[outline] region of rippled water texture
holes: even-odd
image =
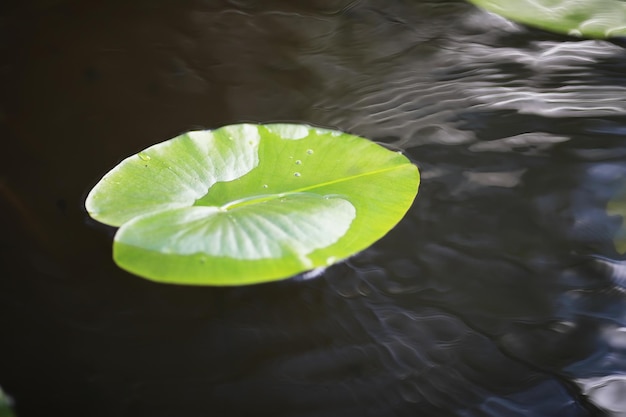
[[[0,385],[15,398],[19,417],[254,416],[316,417],[461,416],[626,416],[626,263],[612,243],[622,219],[606,212],[607,203],[624,185],[626,169],[626,54],[618,43],[573,39],[521,27],[459,1],[310,1],[306,7],[291,1],[186,1],[88,2],[53,0],[2,5],[0,200]],[[110,260],[112,230],[90,220],[82,207],[87,192],[104,173],[124,157],[189,129],[218,126],[241,121],[301,121],[356,133],[405,151],[420,167],[424,178],[417,201],[400,225],[370,249],[312,279],[238,288],[189,288],[154,284],[122,272]]]

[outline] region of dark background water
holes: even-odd
[[[619,42],[580,40],[521,27],[460,1],[342,0],[294,1],[80,1],[5,2],[1,7],[0,116],[0,385],[16,399],[18,416],[154,416],[343,416],[621,416],[626,414],[626,265],[611,242],[622,220],[606,213],[606,203],[622,188],[626,164],[626,54]],[[421,168],[422,184],[418,198],[404,220],[384,240],[311,281],[294,280],[239,288],[189,288],[151,283],[119,270],[110,260],[112,230],[89,219],[82,205],[87,192],[108,169],[130,154],[191,129],[243,122],[299,121],[344,130],[402,149]]]

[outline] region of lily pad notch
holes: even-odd
[[[88,212],[95,220],[119,228],[114,238],[113,257],[118,266],[141,277],[164,283],[195,285],[243,285],[284,279],[309,270],[328,266],[363,250],[381,238],[403,218],[417,194],[420,180],[418,169],[403,155],[355,135],[298,124],[236,124],[214,130],[192,131],[155,145],[125,159],[105,175],[89,193],[85,205]]]

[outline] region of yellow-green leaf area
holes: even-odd
[[[125,159],[102,178],[89,194],[86,201],[86,208],[91,217],[103,223],[118,227],[137,216],[148,213],[190,206],[218,181],[227,181],[235,179],[248,172],[258,164],[258,147],[260,140],[256,126],[242,124],[225,127],[214,131],[193,131],[150,147]]]
[[[124,160],[98,183],[87,199],[86,206],[95,219],[120,226],[114,241],[114,260],[120,267],[140,276],[160,282],[194,285],[241,285],[282,279],[313,269],[327,266],[363,250],[382,237],[401,220],[414,200],[419,184],[419,171],[404,155],[389,150],[366,139],[345,133],[298,124],[241,124],[203,132],[192,132],[153,146]],[[143,190],[144,194],[139,203],[131,198]],[[155,175],[145,175],[145,169],[153,170]]]
[[[622,218],[621,226],[613,237],[614,244],[616,251],[623,255],[626,254],[626,190],[622,189],[619,193],[608,202],[607,207],[607,211],[609,215],[616,215]]]
[[[474,4],[487,10],[515,21],[547,30],[571,35],[602,39],[626,35],[626,2],[619,0],[469,0]]]

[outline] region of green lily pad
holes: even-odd
[[[119,228],[115,236],[113,252],[115,262],[121,267],[140,276],[160,282],[195,285],[240,285],[277,280],[337,262],[366,248],[383,236],[401,220],[416,196],[419,184],[419,174],[416,166],[400,153],[391,151],[363,138],[340,132],[293,124],[238,124],[211,131],[190,132],[153,146],[124,160],[103,177],[88,195],[85,207],[94,219]]]
[[[626,190],[622,189],[619,193],[614,196],[607,204],[607,213],[610,215],[614,215],[621,216],[622,220],[621,226],[614,236],[613,240],[616,251],[621,254],[626,254]]]
[[[5,394],[1,388],[0,389],[0,417],[14,417],[15,415],[12,410],[12,400]]]
[[[626,35],[626,2],[619,0],[468,0],[476,5],[489,11],[521,23],[551,31],[577,36],[583,36],[593,38],[606,38],[622,36]]]

